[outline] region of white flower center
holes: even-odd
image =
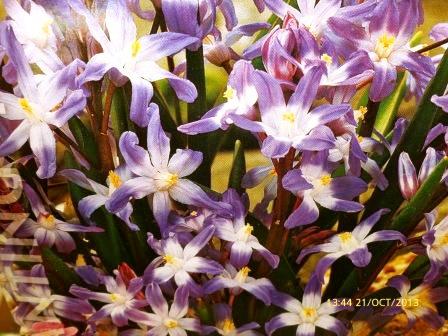
[[[56,227],[56,223],[55,218],[53,215],[49,215],[45,216],[46,215],[42,215],[40,216],[39,217],[39,224],[44,228],[48,230],[54,230]]]
[[[238,230],[237,235],[239,241],[241,241],[246,242],[251,235],[254,229],[250,224],[246,224],[246,225]]]
[[[178,321],[175,320],[170,318],[168,318],[164,320],[164,326],[168,329],[173,329],[178,327],[179,325]]]
[[[157,189],[160,191],[167,191],[172,187],[176,185],[180,177],[176,174],[168,173],[161,173],[155,181]]]
[[[310,323],[314,324],[318,317],[318,314],[316,309],[312,307],[304,307],[300,312],[300,316],[304,323]]]
[[[117,293],[113,293],[109,295],[109,296],[112,302],[119,305],[123,305],[126,304],[127,300],[127,299],[124,295]]]
[[[343,251],[350,252],[355,250],[360,247],[359,243],[353,235],[349,232],[344,232],[337,235],[337,238],[338,236],[340,242],[341,248]]]
[[[234,279],[238,282],[241,283],[245,283],[247,278],[250,271],[250,268],[245,266],[240,270],[239,270]]]
[[[37,106],[25,98],[20,98],[19,97],[18,102],[21,108],[25,113],[26,117],[31,121],[42,121],[42,119],[38,112],[38,110]]]

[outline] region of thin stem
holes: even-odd
[[[69,149],[70,149],[70,147],[74,148],[82,157],[85,160],[91,164],[93,163],[88,159],[88,158],[84,152],[80,149],[79,145],[66,135],[61,129],[57,128],[53,128],[53,131],[59,140]]]
[[[107,172],[114,169],[114,165],[112,155],[108,134],[109,122],[113,96],[116,88],[114,84],[110,81],[109,81],[106,92],[105,101],[103,111],[103,116],[101,121],[101,125],[99,137],[99,146],[102,170],[105,175]]]
[[[163,15],[160,10],[157,10],[156,12],[155,19],[154,17],[152,28],[151,26],[150,34],[156,34],[160,26],[161,20],[162,15]]]
[[[417,51],[417,53],[424,53],[428,51],[432,50],[441,46],[448,43],[448,38],[446,38],[442,40],[434,43],[425,47],[422,48]]]
[[[367,104],[367,111],[365,115],[359,130],[359,135],[363,137],[370,137],[372,134],[377,114],[380,106],[380,102],[373,102],[370,98]]]

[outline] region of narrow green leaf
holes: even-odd
[[[196,51],[186,50],[187,72],[187,79],[191,81],[195,86],[199,95],[194,102],[188,104],[188,122],[198,121],[207,112],[206,95],[206,87],[204,61],[203,48],[202,46]],[[188,144],[189,148],[202,152],[203,156],[203,160],[201,166],[189,177],[194,181],[210,188],[211,182],[211,165],[209,145],[207,134],[201,134],[188,137]]]
[[[56,254],[48,247],[43,247],[41,252],[43,263],[45,270],[51,289],[56,293],[62,295],[67,295],[70,287],[73,284],[81,285],[81,280],[74,270],[67,266],[65,262]]]
[[[114,135],[117,140],[125,131],[135,131],[134,125],[129,117],[129,108],[128,104],[123,87],[117,88],[113,97],[111,111],[111,122]]]
[[[99,167],[99,159],[98,148],[93,134],[83,123],[78,117],[73,117],[68,121],[69,128],[76,140],[76,141],[80,147],[80,149],[86,156],[89,160],[95,167]]]
[[[240,192],[240,193],[245,191],[241,186],[242,179],[246,171],[246,163],[244,153],[244,148],[242,142],[238,139],[235,144],[232,167],[230,173],[228,186]]]
[[[392,93],[385,100],[381,102],[380,107],[377,114],[374,126],[377,131],[384,135],[388,133],[391,129],[393,127],[393,123],[397,115],[397,113],[406,93],[406,82],[407,76],[403,74],[399,76],[398,85]]]

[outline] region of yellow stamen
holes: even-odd
[[[362,142],[364,138],[361,136],[357,136],[357,139],[360,144]]]
[[[235,326],[233,321],[230,319],[225,319],[222,323],[222,327],[221,329],[226,333],[228,333],[235,330]]]
[[[169,175],[166,180],[167,183],[169,187],[172,187],[173,185],[177,184],[177,183],[179,179],[178,175],[176,174],[169,174]]]
[[[325,62],[327,65],[331,65],[333,62],[333,58],[329,55],[325,53],[321,56],[321,60]]]
[[[110,185],[116,188],[120,187],[122,183],[122,181],[119,175],[113,171],[109,171],[108,178]]]
[[[163,259],[166,264],[171,264],[171,265],[175,263],[175,259],[176,259],[174,256],[170,255],[166,255],[162,257],[164,258]]]
[[[35,115],[32,107],[30,103],[27,99],[23,98],[19,98],[18,101],[20,106],[25,112],[27,114],[30,116],[34,116]]]
[[[191,211],[190,214],[190,216],[194,217],[198,216],[198,212],[196,211]]]
[[[43,227],[49,230],[51,230],[55,228],[56,226],[55,221],[55,217],[52,215],[46,215],[48,216],[43,216],[40,223]]]
[[[349,232],[344,232],[339,234],[338,235],[338,236],[342,243],[345,243],[351,240],[352,238],[352,234]]]
[[[223,97],[227,99],[227,101],[232,100],[234,97],[235,99],[236,94],[235,90],[229,85],[228,85],[225,92],[223,93]]]
[[[320,178],[320,183],[324,186],[325,186],[329,185],[332,179],[330,175],[325,175]]]
[[[235,278],[238,282],[244,283],[246,280],[250,271],[251,271],[249,267],[246,266],[240,269],[236,275]]]
[[[165,327],[169,329],[172,329],[177,327],[178,326],[178,322],[176,320],[170,319],[166,319],[164,322]]]
[[[378,40],[375,49],[376,54],[377,54],[380,59],[389,57],[393,49],[393,46],[395,42],[395,37],[391,35],[387,34],[383,34]]]
[[[254,229],[253,226],[249,225],[251,224],[246,224],[244,230],[245,234],[247,235],[251,235],[251,233],[252,233]]]
[[[292,112],[288,111],[284,113],[283,112],[282,119],[285,121],[292,123],[294,123],[296,119],[295,114]]]
[[[304,307],[302,311],[302,316],[305,321],[305,322],[312,323],[317,319],[318,314],[316,309],[312,307]]]
[[[269,173],[270,175],[277,176],[277,172],[276,172],[275,168],[272,168]]]
[[[131,55],[134,59],[136,57],[141,50],[141,43],[137,40],[133,42],[131,46]]]

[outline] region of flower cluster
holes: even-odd
[[[252,9],[272,14],[271,24],[258,21],[240,25],[236,0],[152,0],[152,9],[143,9],[139,0],[82,1],[5,0],[6,19],[0,23],[0,168],[20,171],[22,196],[10,175],[0,175],[0,213],[26,213],[25,218],[0,217],[0,294],[13,309],[14,320],[29,334],[51,333],[93,335],[101,334],[175,336],[191,334],[250,335],[292,334],[310,336],[323,329],[340,336],[348,334],[364,311],[357,305],[343,303],[377,296],[393,303],[362,318],[372,333],[387,324],[393,316],[405,313],[410,327],[420,318],[436,329],[444,325],[447,311],[435,304],[448,301],[448,217],[438,218],[439,206],[447,196],[448,140],[448,54],[437,53],[448,41],[448,23],[434,25],[430,37],[435,43],[424,47],[417,27],[425,21],[421,0],[298,0],[296,7],[283,0],[253,0]],[[226,191],[213,191],[212,163],[222,164],[220,148],[237,137]],[[372,285],[391,257],[406,252],[416,257],[403,273],[397,273],[377,292]],[[265,163],[246,171],[244,147],[250,146]],[[211,98],[213,88],[204,66],[228,75],[218,80],[221,92]],[[415,100],[412,120],[398,117],[403,99]],[[264,185],[263,195],[250,199],[249,189]]]

